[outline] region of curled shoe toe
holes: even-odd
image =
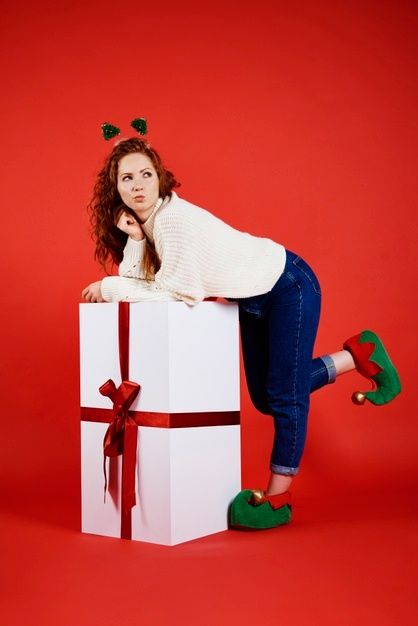
[[[372,331],[365,330],[360,333],[346,340],[343,345],[343,349],[349,351],[353,358],[357,371],[365,377],[371,380],[375,387],[373,391],[356,391],[352,396],[352,401],[356,404],[362,405],[367,400],[376,405],[382,405],[386,404],[395,398],[401,392],[401,382],[397,371],[389,356],[387,351],[378,335]]]

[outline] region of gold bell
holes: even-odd
[[[253,506],[257,506],[261,504],[266,501],[265,494],[264,496],[264,491],[261,489],[256,489],[251,491],[251,493],[250,498],[248,502]]]
[[[366,400],[366,395],[362,392],[358,391],[353,393],[352,398],[351,398],[353,403],[358,405],[362,405],[364,404]]]

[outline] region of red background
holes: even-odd
[[[130,136],[129,121],[143,115],[149,121],[149,138],[182,183],[179,194],[242,230],[274,239],[308,259],[320,278],[324,294],[322,316],[315,353],[339,350],[344,339],[368,327],[382,335],[401,375],[405,389],[397,400],[384,408],[351,405],[351,391],[369,386],[354,373],[313,396],[308,442],[300,475],[294,485],[294,496],[313,502],[317,496],[343,501],[361,492],[366,500],[375,492],[391,499],[400,491],[415,497],[418,468],[416,404],[416,307],[417,35],[418,7],[408,0],[369,2],[318,1],[278,2],[271,0],[197,3],[184,0],[155,3],[53,0],[4,2],[2,6],[2,233],[3,302],[2,309],[2,405],[3,419],[2,484],[5,507],[42,520],[43,511],[64,506],[69,526],[77,530],[79,510],[78,310],[81,288],[102,276],[94,261],[86,210],[96,173],[111,146],[102,140],[99,126],[104,120],[121,127],[123,136]],[[251,406],[242,376],[243,486],[253,487],[266,482],[272,430],[270,421]]]

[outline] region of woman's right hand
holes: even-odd
[[[129,236],[132,240],[139,241],[144,239],[144,234],[139,223],[136,220],[131,214],[124,210],[120,214],[116,223],[117,228],[118,228]]]

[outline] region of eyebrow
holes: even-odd
[[[128,175],[132,175],[132,172],[122,172],[118,175],[121,176]],[[147,167],[142,169],[141,168],[140,173],[141,173],[147,170],[151,170],[151,168]]]

